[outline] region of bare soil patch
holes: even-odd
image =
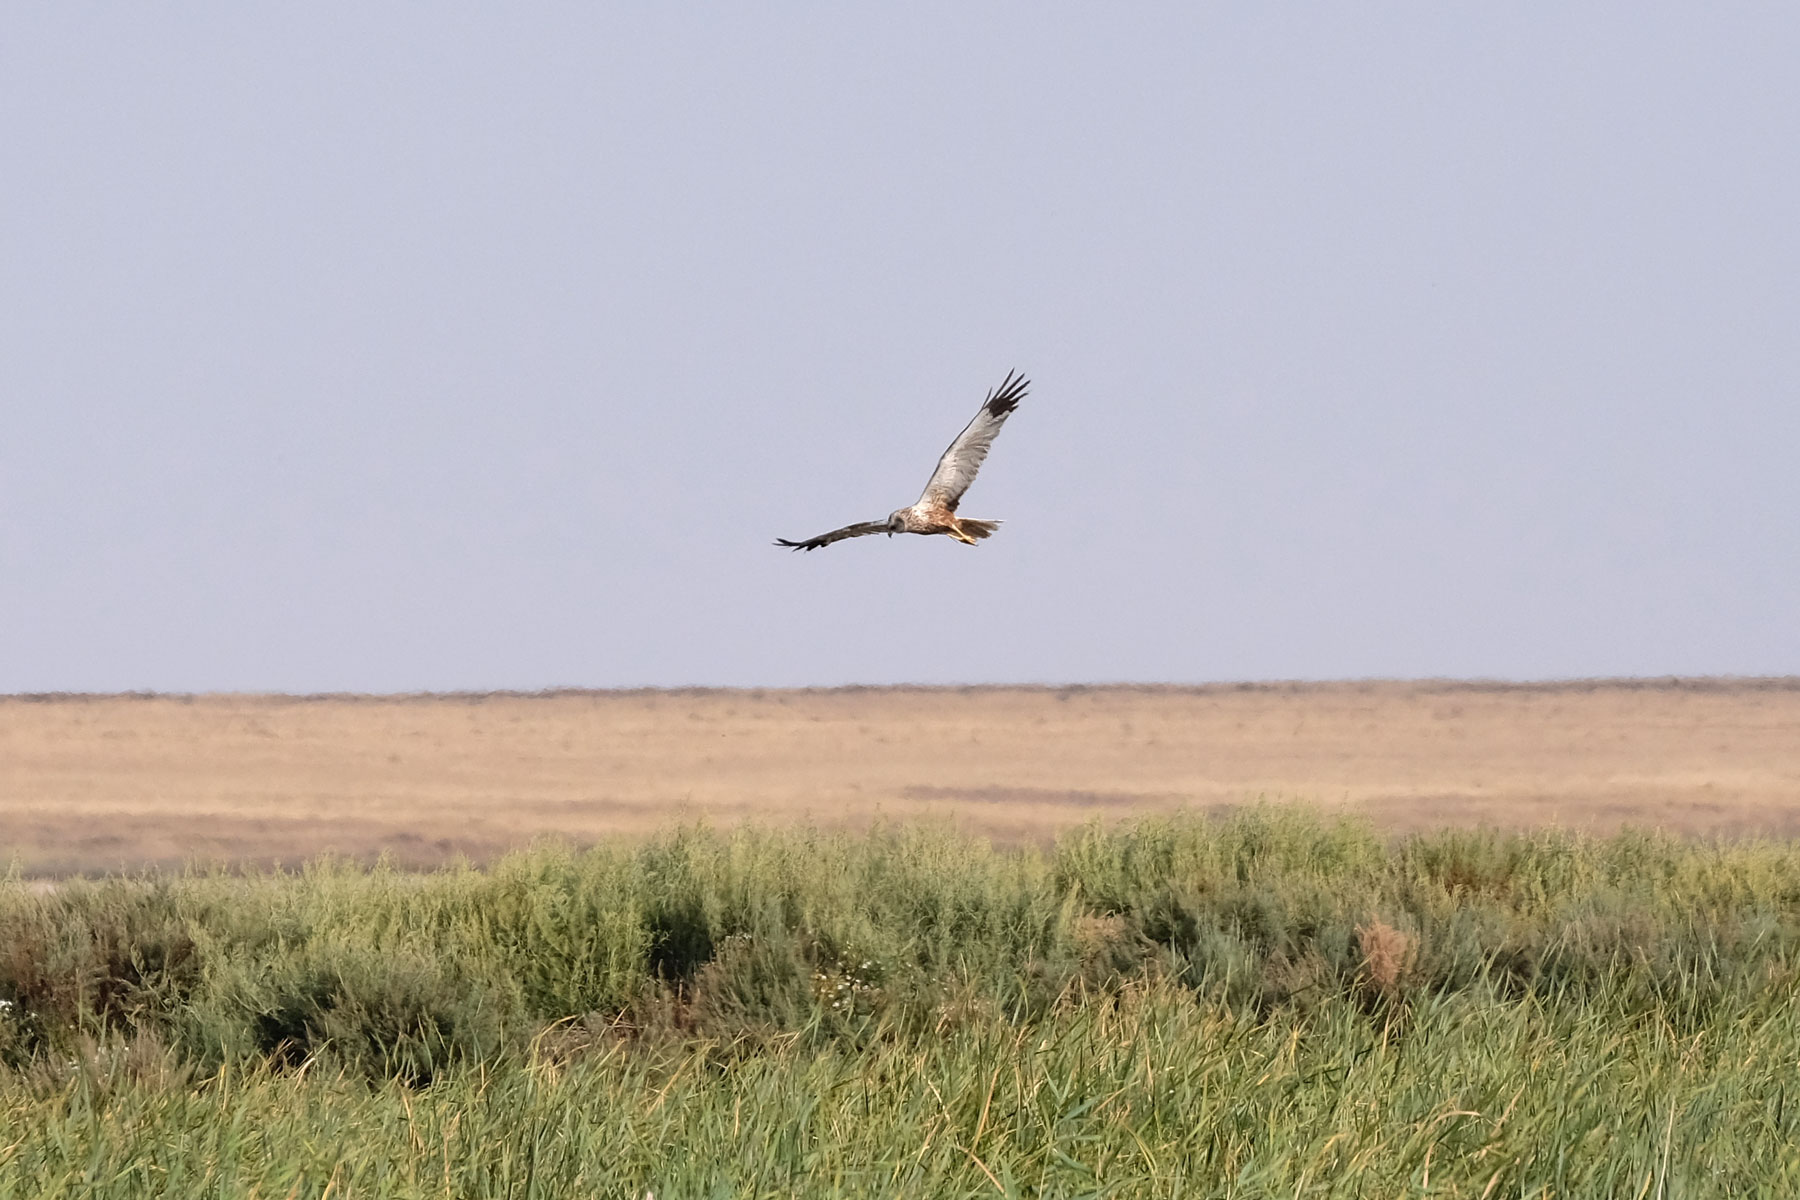
[[[17,696],[0,698],[0,850],[33,875],[188,861],[286,863],[328,852],[424,866],[460,855],[479,860],[544,835],[581,840],[645,833],[677,821],[860,824],[883,817],[937,816],[998,839],[1039,838],[1092,818],[1290,798],[1356,810],[1395,831],[1442,825],[1566,825],[1603,830],[1630,823],[1699,834],[1800,834],[1800,679],[1601,681],[1536,686],[1442,682],[1135,687],[593,692],[411,696]]]

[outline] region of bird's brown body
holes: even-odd
[[[930,535],[945,534],[970,545],[991,535],[1000,521],[958,518],[951,507],[916,505],[901,511],[902,532]]]

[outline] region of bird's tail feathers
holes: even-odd
[[[967,518],[958,518],[958,526],[968,536],[977,540],[985,539],[993,534],[1002,522],[998,520],[986,520]]]

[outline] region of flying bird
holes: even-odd
[[[776,545],[807,552],[849,538],[885,533],[945,534],[971,546],[992,534],[1001,522],[957,517],[956,511],[961,499],[973,481],[1002,425],[1025,395],[1030,381],[1010,371],[1003,383],[988,396],[972,420],[943,453],[919,500],[914,505],[896,510],[884,520],[853,524],[800,542],[777,538]]]

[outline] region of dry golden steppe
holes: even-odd
[[[1617,826],[1625,822],[1700,834],[1800,834],[1800,678],[1730,680],[1610,681],[1536,685],[1423,682],[1136,687],[638,691],[400,696],[16,696],[0,698],[0,850],[33,875],[187,861],[291,862],[326,851],[422,866],[461,854],[478,860],[545,834],[578,840],[639,834],[682,821],[846,824],[930,814],[998,839],[1038,838],[1087,819],[1278,798],[1347,807],[1393,830],[1448,824]]]

